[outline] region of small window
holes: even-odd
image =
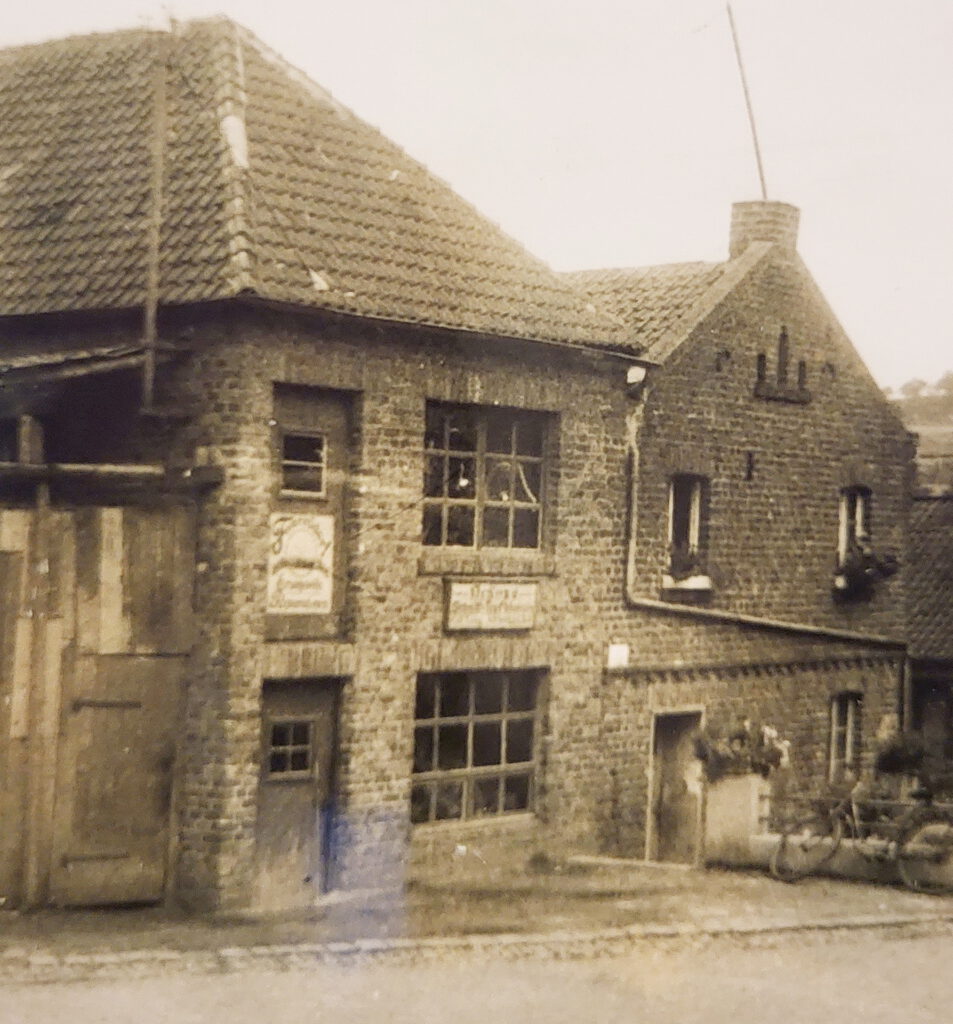
[[[308,719],[289,719],[273,719],[269,724],[269,740],[266,752],[266,777],[275,780],[286,780],[311,777],[314,760],[313,755],[313,722]]]
[[[281,444],[281,459],[282,491],[300,493],[319,497],[325,495],[327,456],[327,442],[324,434],[313,432],[283,432]]]
[[[675,581],[704,574],[706,570],[707,498],[708,485],[706,478],[694,475],[680,474],[672,477],[669,494],[669,550],[670,556],[669,573]]]
[[[464,672],[420,675],[416,696],[411,822],[420,823],[498,816],[533,809],[538,725],[538,678],[535,672],[518,671],[510,672]]]
[[[872,498],[870,489],[866,487],[851,487],[843,490],[840,497],[838,552],[839,564],[843,565],[851,553],[865,553],[870,550],[871,536],[871,524]]]
[[[861,727],[862,695],[854,692],[837,693],[832,699],[830,706],[830,727],[829,780],[833,783],[841,782],[849,769],[856,777],[858,773],[861,745]]]
[[[427,403],[424,445],[423,545],[470,548],[535,549],[540,547],[544,506],[545,468],[544,453],[546,418],[543,414],[495,408]]]

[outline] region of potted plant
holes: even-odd
[[[842,599],[869,598],[872,594],[876,583],[894,576],[899,569],[899,562],[895,555],[888,553],[879,556],[865,539],[859,538],[849,545],[845,555],[836,568],[833,584],[834,595]]]

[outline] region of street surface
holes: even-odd
[[[867,931],[762,937],[756,941],[725,938],[687,943],[675,948],[658,943],[623,957],[571,962],[533,961],[489,963],[463,957],[415,968],[382,965],[318,966],[314,969],[203,976],[170,973],[156,978],[5,987],[0,1000],[0,1024],[147,1024],[170,1021],[181,1024],[276,1024],[345,1021],[349,1024],[487,1024],[624,1024],[816,1024],[835,1020],[863,1024],[949,1024],[953,1019],[953,983],[950,972],[953,936],[948,928],[919,926],[914,934]]]

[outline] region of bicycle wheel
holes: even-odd
[[[784,830],[770,860],[770,871],[773,877],[784,882],[794,882],[818,870],[834,856],[843,835],[844,824],[841,818],[815,813],[798,820]]]
[[[900,877],[906,887],[913,891],[935,895],[940,895],[953,892],[953,824],[947,816],[935,813],[925,820],[921,819],[900,841],[897,856],[897,864]]]

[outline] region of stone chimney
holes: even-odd
[[[799,208],[780,202],[760,200],[733,203],[729,248],[729,256],[733,259],[739,256],[754,242],[773,242],[792,253],[796,250],[799,215]]]

